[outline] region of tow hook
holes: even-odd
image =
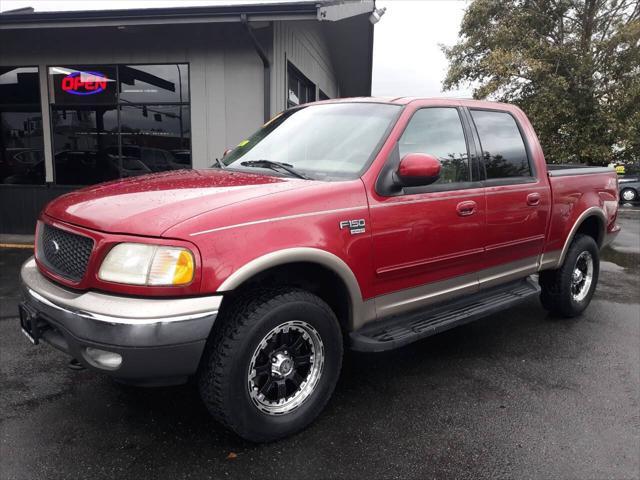
[[[76,358],[72,358],[68,363],[68,368],[78,371],[86,369],[85,368]]]

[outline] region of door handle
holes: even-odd
[[[476,212],[477,205],[475,201],[465,201],[458,204],[456,208],[457,212],[459,216],[469,216],[475,214]]]
[[[539,193],[530,193],[527,197],[527,204],[530,206],[536,206],[540,204],[540,198],[541,198]]]

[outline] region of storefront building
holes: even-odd
[[[219,7],[67,12],[20,12],[0,14],[0,176],[0,233],[31,233],[37,215],[46,202],[59,195],[87,185],[150,173],[185,168],[207,168],[228,148],[235,145],[279,111],[306,102],[337,97],[370,95],[373,31],[369,16],[376,9],[373,1],[348,2],[303,2]]]

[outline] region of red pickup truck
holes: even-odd
[[[203,400],[214,417],[243,437],[255,441],[270,441],[302,429],[320,413],[333,391],[341,366],[343,347],[372,352],[394,348],[493,313],[536,294],[548,310],[566,318],[580,314],[591,301],[599,276],[599,250],[617,234],[618,192],[616,174],[611,168],[548,168],[534,130],[522,111],[511,105],[466,100],[368,98],[312,103],[281,113],[208,169],[160,173],[85,188],[53,200],[43,211],[37,225],[35,258],[28,260],[20,270],[25,298],[20,308],[22,330],[35,343],[43,340],[85,365],[122,381],[142,385],[176,384],[196,375]]]

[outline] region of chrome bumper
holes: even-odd
[[[75,292],[59,286],[46,278],[39,272],[34,259],[30,258],[21,268],[21,275],[24,303],[37,317],[44,329],[42,339],[59,349],[75,357],[87,367],[103,371],[115,377],[135,383],[178,383],[196,371],[205,345],[223,299],[221,295],[176,299],[127,297],[95,292]],[[123,360],[121,366],[116,369],[103,369],[91,362],[85,353],[87,346],[121,354]]]

